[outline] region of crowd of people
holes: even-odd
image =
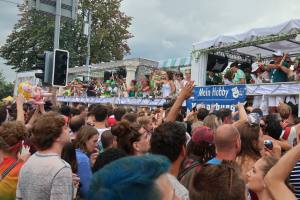
[[[184,75],[181,71],[163,70],[154,69],[151,73],[142,75],[135,80],[132,80],[128,86],[126,83],[126,72],[111,74],[102,78],[93,78],[89,81],[85,82],[75,79],[66,86],[64,94],[65,96],[116,97],[164,98],[177,96],[186,83],[191,80],[191,69],[186,69]],[[297,56],[293,61],[288,54],[278,51],[273,53],[272,61],[270,63],[266,63],[259,60],[251,64],[247,63],[243,63],[233,62],[222,72],[207,71],[206,81],[206,85],[221,85],[244,84],[279,83],[277,82],[300,81],[300,69],[299,64],[300,60]]]
[[[70,105],[47,102],[41,105],[31,105],[24,102],[24,98],[19,95],[15,104],[0,107],[0,199],[7,200],[15,199],[20,200],[60,200],[83,199],[92,200],[96,199],[115,200],[170,200],[174,199],[189,200],[229,200],[300,199],[300,173],[299,168],[300,152],[299,135],[300,125],[297,116],[297,105],[281,103],[275,113],[263,116],[262,111],[238,103],[236,114],[228,109],[214,110],[213,105],[211,110],[200,107],[187,114],[182,107],[182,102],[192,95],[194,85],[192,81],[185,84],[174,102],[167,107],[151,109],[147,106],[136,109],[108,104],[74,104]]]
[[[219,85],[244,84],[252,84],[269,83],[273,83],[293,81],[300,81],[299,70],[299,63],[300,59],[298,57],[292,60],[288,54],[280,51],[277,51],[272,54],[272,61],[269,63],[262,62],[261,60],[258,60],[252,64],[235,62],[230,64],[229,68],[223,74],[210,71],[207,72],[207,85]]]
[[[150,73],[152,74],[142,75],[136,79],[138,80],[132,80],[128,86],[126,83],[126,79],[124,75],[117,74],[111,74],[102,78],[92,78],[91,81],[85,83],[77,79],[76,79],[69,83],[65,89],[65,96],[86,96],[93,97],[97,96],[106,97],[129,97],[152,98],[150,97],[162,98],[173,97],[179,94],[184,85],[189,81],[191,81],[191,70],[186,68],[184,76],[182,72],[158,70],[154,70]]]

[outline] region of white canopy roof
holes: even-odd
[[[296,35],[300,32],[300,19],[295,19],[275,26],[262,28],[255,28],[248,31],[244,33],[239,34],[230,36],[226,36],[222,35],[210,40],[196,43],[193,44],[194,51],[220,51],[224,50],[224,48],[244,54],[252,56],[257,56],[257,54],[261,54],[262,57],[267,57],[271,56],[272,52],[279,50],[293,54],[300,52],[300,42],[295,39]]]

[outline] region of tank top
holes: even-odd
[[[164,84],[163,84],[161,89],[163,98],[165,98],[169,96],[170,96],[171,92],[171,88],[170,84],[166,83]]]

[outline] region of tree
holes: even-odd
[[[9,96],[13,96],[14,89],[14,85],[15,84],[11,83],[6,82],[4,77],[1,71],[0,72],[0,100],[1,100],[6,97]]]
[[[94,63],[105,62],[113,60],[122,60],[123,56],[129,53],[130,49],[126,41],[133,36],[127,30],[131,24],[131,18],[120,11],[120,7],[122,0],[79,0],[78,15],[77,21],[66,20],[62,20],[61,25],[60,44],[60,48],[70,51],[70,67],[85,65],[87,37],[83,34],[84,16],[87,10],[90,9],[92,13],[91,50],[91,61]],[[14,66],[15,71],[26,71],[31,70],[33,65],[37,62],[36,55],[46,50],[53,51],[54,29],[54,17],[39,12],[34,10],[28,10],[27,0],[23,5],[19,7],[21,18],[15,26],[12,32],[8,37],[5,44],[0,49],[0,56],[7,60],[6,64]]]

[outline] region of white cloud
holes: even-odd
[[[175,46],[173,42],[165,40],[162,40],[162,46],[168,49],[174,48]]]

